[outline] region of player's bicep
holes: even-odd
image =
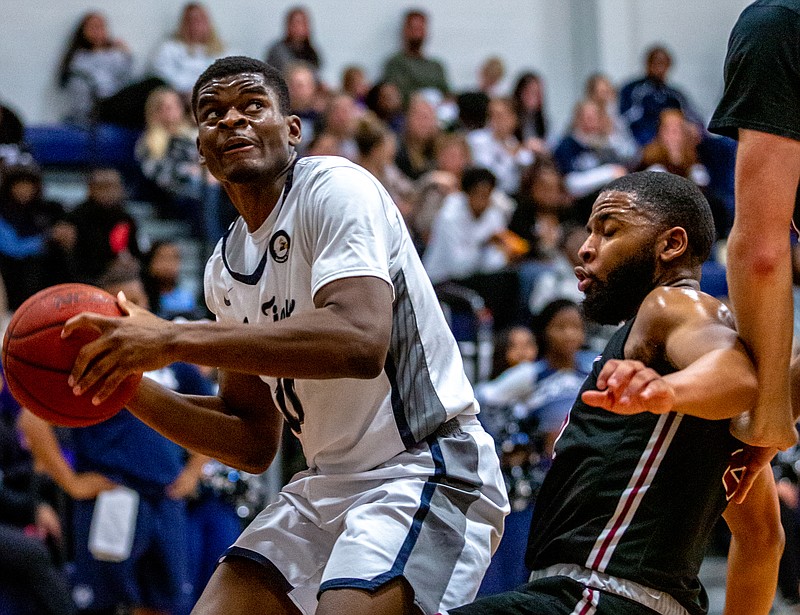
[[[690,319],[671,330],[665,339],[665,349],[668,360],[678,369],[682,369],[693,363],[700,358],[714,351],[726,350],[730,351],[744,360],[750,361],[746,350],[739,337],[737,332],[724,323],[717,320],[700,316],[696,318]]]
[[[322,287],[313,297],[316,308],[327,308],[343,318],[357,331],[380,340],[388,345],[392,326],[392,315],[393,291],[391,286],[382,278],[370,276],[358,276],[335,280]]]

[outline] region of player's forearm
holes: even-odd
[[[359,378],[374,378],[380,373],[385,361],[388,340],[382,340],[369,328],[354,325],[327,308],[294,316],[279,322],[264,324],[184,323],[176,325],[173,343],[174,359],[248,374],[305,379]]]
[[[145,377],[137,392],[127,405],[128,409],[142,421],[169,439],[194,452],[214,458],[226,464],[248,472],[257,473],[264,471],[274,458],[277,451],[277,441],[272,447],[270,438],[257,436],[263,426],[241,418],[218,397],[207,397],[182,395],[169,390]]]
[[[738,347],[715,350],[704,355],[685,368],[663,377],[675,392],[674,411],[711,420],[729,419],[751,410],[755,403],[757,395],[757,380],[751,361],[743,351]]]

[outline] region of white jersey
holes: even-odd
[[[205,269],[206,302],[219,321],[263,326],[314,309],[313,297],[323,286],[337,279],[359,276],[376,276],[391,285],[394,293],[391,343],[382,374],[373,379],[343,379],[309,380],[262,377],[270,386],[276,404],[301,442],[308,465],[325,473],[358,472],[373,468],[424,440],[446,421],[461,414],[476,414],[478,409],[455,342],[444,319],[436,295],[416,253],[397,208],[380,183],[364,169],[340,157],[311,157],[298,160],[278,203],[262,226],[251,233],[240,216],[216,247]]]

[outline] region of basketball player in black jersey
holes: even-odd
[[[537,499],[530,532],[526,563],[532,571],[531,582],[513,591],[483,599],[450,612],[454,614],[660,614],[704,615],[709,601],[697,575],[716,520],[724,514],[734,536],[730,555],[727,615],[768,613],[774,593],[782,541],[774,483],[768,469],[762,471],[745,503],[728,505],[724,484],[735,485],[731,472],[731,455],[743,445],[729,434],[730,419],[752,409],[757,385],[754,367],[736,332],[732,315],[721,302],[699,291],[700,269],[714,242],[713,220],[706,199],[692,183],[672,174],[647,172],[628,175],[608,185],[594,204],[588,226],[590,235],[579,251],[582,263],[576,270],[587,316],[601,323],[624,323],[597,360],[556,441],[553,464]]]

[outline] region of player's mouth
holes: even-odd
[[[223,154],[239,153],[253,149],[255,145],[252,140],[242,137],[231,137],[224,142],[222,149]]]
[[[588,287],[592,282],[592,277],[585,268],[579,266],[574,268],[574,272],[578,280],[578,290],[581,292],[585,292]]]

